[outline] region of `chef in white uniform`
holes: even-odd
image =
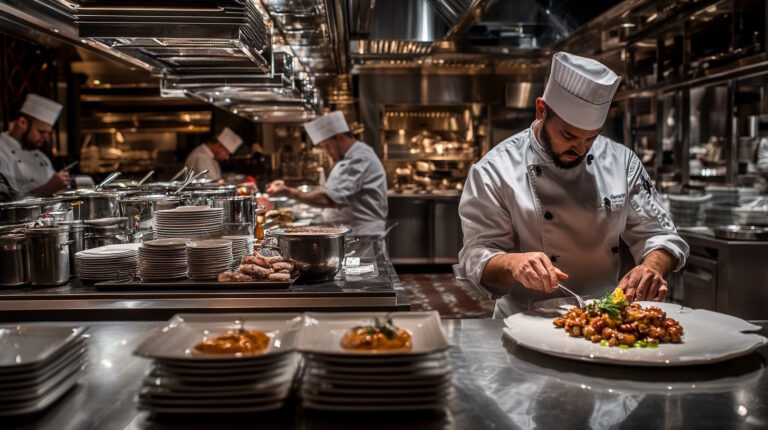
[[[664,277],[669,271],[683,268],[690,248],[678,235],[674,226],[638,157],[626,147],[599,135],[620,79],[615,73],[597,61],[564,53],[553,55],[550,78],[542,98],[536,100],[536,120],[531,127],[503,141],[472,167],[461,198],[459,211],[465,243],[459,255],[460,262],[455,268],[458,278],[467,280],[497,298],[495,316],[502,318],[525,309],[537,301],[560,296],[558,281],[581,295],[600,296],[620,285],[630,300],[662,300],[668,290]],[[626,242],[638,264],[619,281],[619,240]]]
[[[9,131],[0,134],[0,174],[4,178],[13,199],[19,199],[30,195],[41,196],[48,196],[69,186],[70,178],[67,172],[56,172],[53,168],[51,161],[40,149],[48,143],[52,129],[62,111],[62,105],[51,100],[35,94],[29,94],[23,104],[18,117],[13,123]]]
[[[764,137],[760,139],[757,150],[755,159],[757,171],[767,179],[768,179],[768,138]]]
[[[209,172],[204,177],[217,181],[222,179],[220,161],[229,159],[230,155],[235,153],[244,140],[227,126],[219,134],[216,139],[211,140],[196,147],[188,156],[185,162],[185,166],[189,167],[196,172],[200,172],[207,168]]]
[[[305,128],[313,144],[323,149],[336,162],[322,190],[303,193],[295,188],[288,187],[280,180],[272,182],[266,191],[271,195],[277,196],[286,195],[300,202],[313,206],[327,208],[324,218],[325,222],[349,224],[355,229],[355,235],[381,237],[384,233],[388,209],[386,173],[382,164],[375,152],[370,146],[355,139],[349,131],[349,127],[341,111],[335,111],[304,124]]]

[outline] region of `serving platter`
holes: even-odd
[[[603,346],[588,341],[583,338],[570,337],[564,330],[553,327],[553,317],[527,312],[519,313],[506,318],[504,332],[507,337],[519,345],[546,354],[580,361],[629,366],[659,366],[663,367],[696,365],[716,363],[749,354],[768,343],[768,339],[759,335],[746,332],[760,330],[760,327],[736,317],[701,309],[692,309],[675,304],[654,302],[639,302],[643,307],[652,306],[660,307],[669,317],[677,320],[684,329],[682,344],[663,343],[656,348],[633,348],[625,349]]]

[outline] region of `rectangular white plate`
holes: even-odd
[[[319,354],[340,355],[365,359],[375,359],[379,357],[423,355],[445,350],[451,346],[443,333],[439,315],[436,311],[424,312],[361,313],[307,313],[305,319],[305,326],[302,332],[299,343],[299,349],[304,352]],[[395,352],[380,351],[368,352],[354,352],[343,349],[340,344],[342,338],[346,332],[356,326],[362,326],[372,324],[374,317],[381,319],[391,318],[395,325],[409,331],[412,336],[412,350],[408,352],[399,351]]]
[[[134,354],[148,358],[183,360],[191,362],[254,362],[263,359],[271,359],[274,354],[286,353],[295,350],[298,344],[299,332],[303,322],[302,315],[293,313],[259,314],[239,313],[241,314],[178,314],[171,318],[166,325],[152,332],[134,352]],[[193,347],[205,337],[214,336],[243,327],[246,331],[257,330],[265,332],[272,339],[264,354],[243,356],[212,354],[193,354]]]
[[[0,326],[0,372],[4,374],[9,372],[14,373],[22,369],[26,370],[36,365],[45,365],[46,360],[53,359],[58,352],[77,339],[87,330],[87,326],[68,326],[33,324],[22,324],[11,326]]]

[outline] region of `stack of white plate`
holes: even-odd
[[[254,244],[254,240],[253,236],[245,235],[239,235],[237,236],[223,236],[222,239],[230,240],[232,242],[233,262],[239,264],[244,256],[253,254]]]
[[[670,211],[671,216],[674,222],[678,226],[696,226],[701,224],[703,220],[703,205],[711,199],[712,195],[707,194],[703,195],[669,195]]]
[[[87,339],[83,334],[88,327],[82,327],[47,325],[16,325],[0,327],[0,338],[2,342],[0,349],[0,416],[29,414],[43,410],[56,401],[76,384],[87,361]]]
[[[330,411],[391,411],[442,410],[453,396],[451,367],[447,351],[449,344],[442,330],[439,314],[433,311],[383,314],[357,313],[334,314],[308,313],[299,348],[305,353],[305,368],[301,389],[302,405],[306,408]],[[393,324],[411,332],[413,347],[409,352],[352,352],[344,350],[340,345],[341,338],[348,329],[371,324],[373,316],[384,319],[392,318]]]
[[[181,315],[175,316],[163,327],[155,332],[140,345],[134,353],[154,360],[150,372],[144,380],[138,398],[139,408],[156,413],[185,414],[216,414],[248,413],[279,409],[285,404],[295,380],[301,359],[296,350],[300,330],[303,320],[300,314],[220,315]],[[214,336],[241,328],[248,331],[255,330],[264,332],[271,338],[270,345],[262,354],[246,356],[201,355],[194,352],[194,345],[201,341],[207,336]]]
[[[138,261],[138,250],[141,244],[133,243],[126,244],[116,244],[99,247],[77,252],[75,255],[77,275],[83,280],[96,281],[103,281],[112,280],[129,277],[136,272]]]
[[[206,206],[182,206],[172,209],[157,211],[155,222],[155,236],[160,239],[165,238],[177,238],[206,239],[219,238],[223,233],[223,208],[213,208]]]
[[[731,206],[737,206],[746,204],[756,199],[759,194],[758,188],[746,187],[718,186],[709,186],[705,188],[705,192],[712,195],[712,203],[715,204]]]
[[[168,238],[149,241],[145,241],[139,249],[139,276],[145,281],[150,281],[187,278],[187,253],[186,249],[187,239],[175,238]]]
[[[187,253],[188,275],[190,279],[216,279],[221,272],[231,270],[233,263],[232,241],[224,239],[212,239],[210,240],[204,240],[192,241],[187,243]]]

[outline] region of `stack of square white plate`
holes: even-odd
[[[206,239],[219,238],[223,233],[223,208],[213,208],[206,206],[181,206],[173,209],[156,211],[155,228],[156,238],[177,238]]]
[[[186,249],[187,239],[177,238],[168,238],[149,241],[145,241],[139,249],[139,264],[138,268],[140,277],[145,281],[150,281],[187,278],[187,253]]]
[[[233,265],[232,242],[225,239],[213,239],[207,240],[191,241],[187,243],[187,251],[188,275],[190,279],[216,279],[221,272],[231,270]]]
[[[300,314],[247,314],[187,315],[181,314],[175,316],[163,327],[154,332],[133,352],[137,355],[153,359],[153,365],[144,380],[138,396],[139,409],[157,413],[186,414],[214,414],[249,413],[280,409],[285,403],[297,377],[301,356],[296,350],[299,334],[303,320]],[[239,329],[263,331],[271,338],[269,346],[262,354],[241,356],[194,353],[194,346],[203,339]]]
[[[254,240],[253,236],[243,235],[239,235],[237,236],[223,236],[222,239],[226,239],[232,241],[233,263],[239,264],[244,256],[253,254],[254,244]]]
[[[136,272],[138,261],[138,250],[141,245],[136,243],[129,243],[127,244],[117,244],[104,246],[80,251],[75,254],[77,275],[83,280],[94,281],[103,281],[127,278]]]
[[[87,361],[87,341],[84,334],[88,327],[44,325],[16,325],[0,327],[0,416],[29,414],[43,410],[56,401],[76,384]]]
[[[443,333],[438,312],[431,311],[382,314],[358,313],[308,313],[299,346],[305,355],[305,368],[301,390],[302,404],[305,408],[330,411],[393,411],[442,410],[453,396],[451,367],[447,351],[449,344]],[[347,351],[341,347],[340,342],[345,333],[354,327],[372,324],[374,316],[383,319],[391,318],[394,325],[409,331],[412,336],[412,349],[407,352],[368,351],[364,352]]]

